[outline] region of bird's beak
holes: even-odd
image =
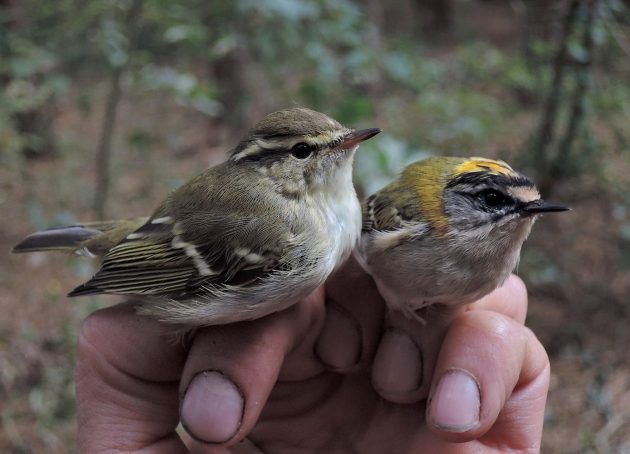
[[[369,128],[367,129],[357,130],[349,133],[344,136],[342,142],[338,146],[338,148],[345,149],[351,149],[362,142],[371,138],[381,132],[381,129],[377,128]]]
[[[557,204],[546,202],[542,199],[538,199],[527,203],[521,208],[521,214],[525,216],[529,216],[542,213],[555,212],[560,212],[570,210],[570,208],[566,206],[561,204]]]

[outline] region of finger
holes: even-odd
[[[373,281],[360,266],[352,256],[326,283],[326,317],[320,334],[316,344],[316,353],[321,361],[331,370],[342,372],[349,372],[370,363],[379,340],[383,322],[384,304]]]
[[[125,303],[93,313],[83,322],[79,337],[76,376],[78,439],[80,452],[127,452],[145,450],[156,452],[188,452],[175,431],[178,421],[178,380],[184,365],[185,351],[170,337],[165,335],[163,328],[158,322],[137,315],[131,303]]]
[[[465,310],[475,310],[480,309],[498,312],[505,315],[522,324],[524,324],[526,318],[528,305],[527,290],[524,283],[520,277],[513,274],[508,277],[503,285],[476,302],[467,306]]]
[[[398,403],[409,403],[419,401],[427,397],[431,383],[434,368],[443,338],[452,320],[464,311],[491,310],[505,315],[516,320],[520,323],[524,323],[527,307],[527,291],[521,279],[512,274],[502,286],[475,303],[462,307],[441,307],[433,306],[421,311],[422,321],[411,320],[399,312],[389,312],[386,319],[386,328],[375,355],[372,370],[372,381],[375,388],[380,395],[391,402]]]
[[[391,402],[405,404],[419,401],[427,397],[430,386],[430,379],[435,363],[441,342],[450,323],[452,311],[426,311],[422,321],[408,319],[402,312],[388,312],[386,319],[386,327],[375,355],[372,367],[372,381],[374,388],[382,397]]]
[[[180,390],[182,394],[181,413],[182,425],[199,445],[220,444],[231,446],[244,438],[253,428],[277,380],[296,380],[319,374],[323,369],[321,364],[312,353],[315,336],[319,330],[323,319],[323,289],[320,289],[299,304],[287,310],[258,320],[208,328],[198,332],[193,341],[183,373]],[[286,358],[288,364],[282,368]]]
[[[513,426],[504,426],[515,444],[536,442],[540,438],[545,401],[549,382],[549,362],[545,350],[529,329],[504,315],[489,311],[469,311],[455,319],[444,340],[436,367],[427,410],[428,425],[435,434],[449,441],[462,442],[480,438],[494,426],[503,410],[509,411],[508,420]],[[513,420],[519,414],[524,421]]]

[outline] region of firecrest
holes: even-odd
[[[366,271],[371,274],[390,308],[404,312],[409,318],[420,318],[418,310],[433,304],[458,305],[472,302],[482,297],[501,285],[518,264],[521,247],[538,216],[543,213],[566,211],[568,207],[543,201],[534,183],[527,177],[515,171],[505,162],[482,158],[432,157],[409,165],[395,181],[366,199],[363,205],[363,227],[360,242],[355,255]]]

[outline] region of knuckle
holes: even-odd
[[[501,341],[520,334],[519,325],[512,319],[500,313],[486,310],[473,311],[465,312],[460,316],[459,321],[465,329],[474,331],[480,333],[485,337],[490,337],[497,341]]]
[[[80,326],[78,338],[78,347],[79,351],[90,350],[103,339],[104,335],[103,331],[107,322],[107,318],[103,311],[96,311],[83,320]]]

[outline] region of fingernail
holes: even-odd
[[[430,404],[429,417],[434,426],[444,431],[460,433],[468,430],[479,424],[480,400],[480,394],[477,382],[469,373],[461,370],[453,370],[445,373],[440,380],[436,388]]]
[[[401,394],[410,392],[420,388],[422,381],[422,369],[423,365],[421,352],[414,341],[405,332],[392,328],[384,333],[374,360],[372,380],[374,385],[379,391],[391,394]]]
[[[182,425],[193,438],[204,443],[222,443],[232,438],[237,432],[241,422],[243,411],[243,397],[237,387],[224,375],[216,371],[203,371],[194,376],[185,392],[180,412],[180,417]]]
[[[315,351],[320,360],[327,365],[329,369],[336,370],[343,370],[351,368],[359,362],[361,357],[362,344],[359,324],[350,314],[333,304],[328,304],[326,310],[326,316],[322,330],[316,344]]]

